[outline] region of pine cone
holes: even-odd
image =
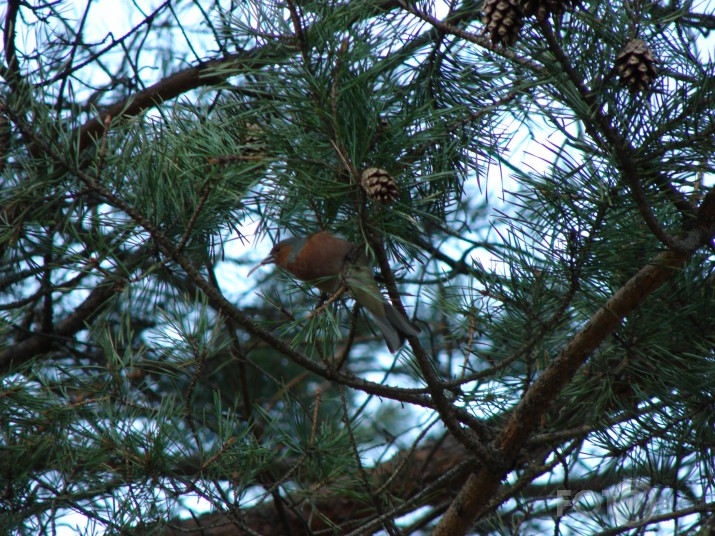
[[[265,156],[265,146],[261,138],[262,133],[262,129],[259,125],[252,123],[244,123],[241,135],[241,142],[244,147],[242,152],[246,155],[255,157],[260,156]]]
[[[562,14],[572,1],[570,0],[520,0],[520,5],[524,17],[530,17],[535,15],[537,19],[544,20],[551,14],[559,15]]]
[[[387,204],[395,200],[398,194],[398,187],[394,179],[384,169],[376,168],[369,168],[364,170],[361,176],[361,185],[369,197],[382,203]]]
[[[651,50],[643,40],[639,39],[633,39],[626,44],[623,50],[616,58],[615,64],[621,78],[621,82],[628,88],[631,94],[634,94],[649,88],[654,80],[656,75],[655,65],[656,61]]]
[[[522,10],[519,4],[520,0],[485,0],[482,9],[484,15],[483,22],[493,44],[497,45],[501,44],[505,46],[511,45],[515,42],[519,32],[523,23],[523,17]]]

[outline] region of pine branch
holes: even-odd
[[[144,262],[147,253],[143,248],[128,255],[124,263],[98,283],[87,298],[69,315],[55,323],[53,329],[50,333],[38,333],[12,345],[0,352],[0,370],[6,373],[11,370],[38,356],[51,352],[90,324],[115,295],[122,292],[125,284],[127,284],[130,274]]]
[[[9,0],[7,4],[7,10],[5,16],[3,36],[3,46],[5,54],[6,69],[3,69],[2,77],[6,80],[16,89],[19,82],[20,72],[19,61],[17,57],[16,45],[15,41],[17,29],[17,18],[20,7],[22,3],[21,0]]]
[[[286,46],[289,50],[291,45],[283,43],[281,47],[269,45],[246,52],[234,53],[220,59],[209,61],[203,64],[180,71],[133,95],[104,109],[97,117],[88,121],[78,129],[78,148],[83,150],[105,133],[104,123],[107,118],[123,119],[141,114],[145,110],[158,106],[185,93],[203,86],[218,86],[231,76],[244,69],[251,70],[267,62],[279,61],[283,58],[282,54],[274,56],[276,48],[282,51]]]
[[[439,503],[451,495],[451,490],[461,485],[469,471],[471,457],[466,449],[451,437],[440,443],[428,442],[415,451],[410,449],[397,455],[390,460],[366,471],[367,477],[376,485],[389,478],[389,486],[384,491],[406,503],[380,516],[375,508],[356,501],[350,494],[336,495],[332,487],[317,491],[311,505],[287,511],[288,520],[295,536],[304,536],[332,528],[349,526],[360,527],[356,533],[369,533],[371,527],[378,528],[384,519],[393,519],[422,505]],[[223,536],[246,534],[223,513],[210,513],[191,520],[183,521],[175,520],[168,524],[164,534],[168,536],[197,532],[210,536]],[[277,518],[272,503],[240,511],[240,516],[246,526],[262,536],[283,535],[285,529],[281,520]],[[314,508],[322,514],[314,517],[308,527],[303,520],[307,518],[305,508]]]
[[[525,394],[500,432],[495,444],[506,460],[513,460],[531,435],[540,419],[548,410],[550,405],[584,362],[636,307],[643,303],[650,294],[674,276],[685,264],[692,254],[668,251],[657,256],[637,273],[594,314],[591,319],[569,342],[553,360]],[[481,514],[508,471],[495,471],[490,467],[482,467],[479,471],[472,474],[440,522],[435,532],[438,536],[464,534]],[[702,240],[700,233],[692,232],[698,239]],[[688,236],[688,240],[696,239]]]

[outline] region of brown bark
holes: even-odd
[[[291,507],[285,505],[283,518],[278,515],[275,505],[270,503],[247,509],[206,514],[197,518],[173,522],[166,526],[164,533],[168,536],[176,536],[196,533],[209,536],[232,536],[255,533],[265,536],[279,535],[304,536],[324,529],[344,534],[358,528],[365,530],[363,525],[379,515],[372,504],[356,501],[352,495],[347,493],[337,496],[334,490],[326,489],[315,492],[314,499]],[[472,465],[467,465],[461,470],[454,470],[459,462],[468,461],[471,457],[465,447],[449,435],[441,442],[429,442],[413,452],[409,451],[401,453],[387,462],[367,471],[371,484],[376,490],[384,486],[381,496],[392,496],[393,503],[399,505],[414,498],[422,492],[422,500],[410,507],[410,511],[420,505],[429,504],[436,505],[452,499],[455,491],[465,482]],[[390,519],[399,515],[397,511],[383,512]],[[375,530],[381,526],[378,519]]]

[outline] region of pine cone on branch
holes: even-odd
[[[386,170],[378,168],[369,168],[364,170],[361,176],[361,185],[370,198],[385,204],[389,204],[395,200],[399,191],[397,184],[394,179]]]
[[[521,0],[520,5],[524,17],[536,16],[537,19],[544,20],[551,14],[558,15],[562,14],[571,4],[571,0]]]
[[[620,54],[616,57],[615,66],[619,73],[622,84],[628,88],[631,94],[635,94],[641,91],[647,90],[652,84],[656,75],[655,65],[656,61],[650,48],[642,39],[631,39],[626,45]]]
[[[522,10],[520,6],[520,0],[485,0],[482,8],[485,30],[494,45],[510,46],[515,42],[523,23],[523,17]]]

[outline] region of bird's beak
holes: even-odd
[[[271,253],[258,264],[255,266],[248,272],[247,277],[250,277],[252,273],[262,266],[269,264],[274,264],[275,262],[275,258],[273,254],[274,253]]]

